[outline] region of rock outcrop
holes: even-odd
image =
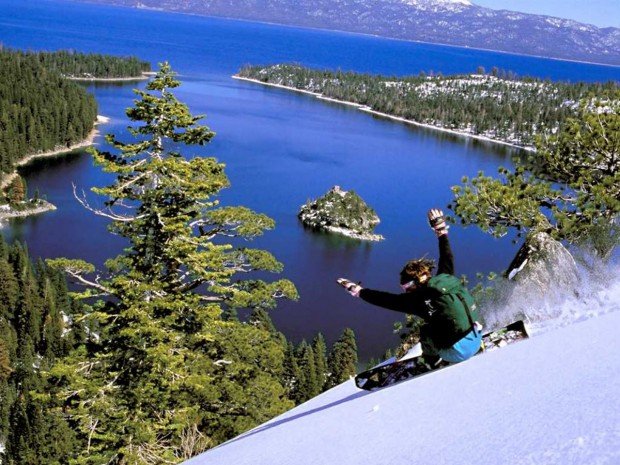
[[[544,294],[554,287],[566,288],[575,287],[579,280],[575,261],[569,251],[559,242],[555,240],[545,233],[537,233],[528,236],[505,273],[507,278],[529,288],[535,292]]]
[[[540,321],[556,317],[558,304],[563,298],[576,294],[580,279],[576,263],[569,251],[560,243],[545,233],[535,233],[528,236],[505,273],[505,280],[499,282],[491,299],[481,302],[481,311],[487,327],[499,327],[516,320],[524,318],[534,321]]]
[[[344,191],[339,186],[335,186],[323,196],[315,200],[310,200],[302,206],[298,215],[303,224],[314,229],[345,235],[357,239],[375,241],[382,240],[383,236],[373,233],[374,228],[379,224],[380,220],[374,210],[370,207],[353,191]]]

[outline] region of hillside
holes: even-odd
[[[328,464],[355,465],[362,463],[399,465],[420,464],[585,464],[614,464],[620,462],[620,402],[617,395],[620,377],[618,329],[620,322],[620,282],[584,301],[568,303],[565,311],[578,319],[589,318],[560,328],[548,326],[529,340],[393,387],[369,393],[357,390],[352,381],[348,381],[263,425],[185,463],[191,465],[235,464],[240,465]]]
[[[495,10],[478,6],[468,0],[385,0],[381,1],[361,0],[140,0],[80,0],[85,2],[109,4],[275,23],[289,25],[362,33],[402,39],[502,51],[521,54],[620,65],[620,28],[602,28],[566,19],[501,10]]]

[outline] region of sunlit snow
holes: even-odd
[[[556,465],[585,464],[620,464],[620,345],[618,334],[620,327],[620,275],[617,267],[609,272],[610,282],[594,285],[584,282],[589,289],[559,305],[554,319],[546,323],[536,322],[534,335],[528,340],[474,358],[466,362],[375,392],[359,391],[351,380],[232,440],[187,462],[191,465],[233,464],[238,465],[311,465],[337,464],[341,465],[480,464]]]
[[[471,1],[467,0],[402,0],[403,3],[419,7],[424,7],[442,5],[440,6],[453,5],[472,6]]]

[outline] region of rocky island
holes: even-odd
[[[344,191],[339,186],[335,186],[323,196],[315,200],[310,200],[302,206],[298,215],[303,224],[314,229],[340,234],[360,240],[379,241],[385,238],[381,235],[373,233],[374,228],[381,222],[375,211],[370,207],[353,191]]]

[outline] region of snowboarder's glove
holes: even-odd
[[[448,233],[449,226],[446,223],[443,213],[440,209],[431,209],[428,213],[428,220],[431,227],[435,232],[438,237],[439,237]]]
[[[347,279],[343,278],[339,278],[337,281],[340,285],[344,287],[349,293],[350,294],[355,297],[359,297],[359,292],[363,289],[360,285],[353,282]]]

